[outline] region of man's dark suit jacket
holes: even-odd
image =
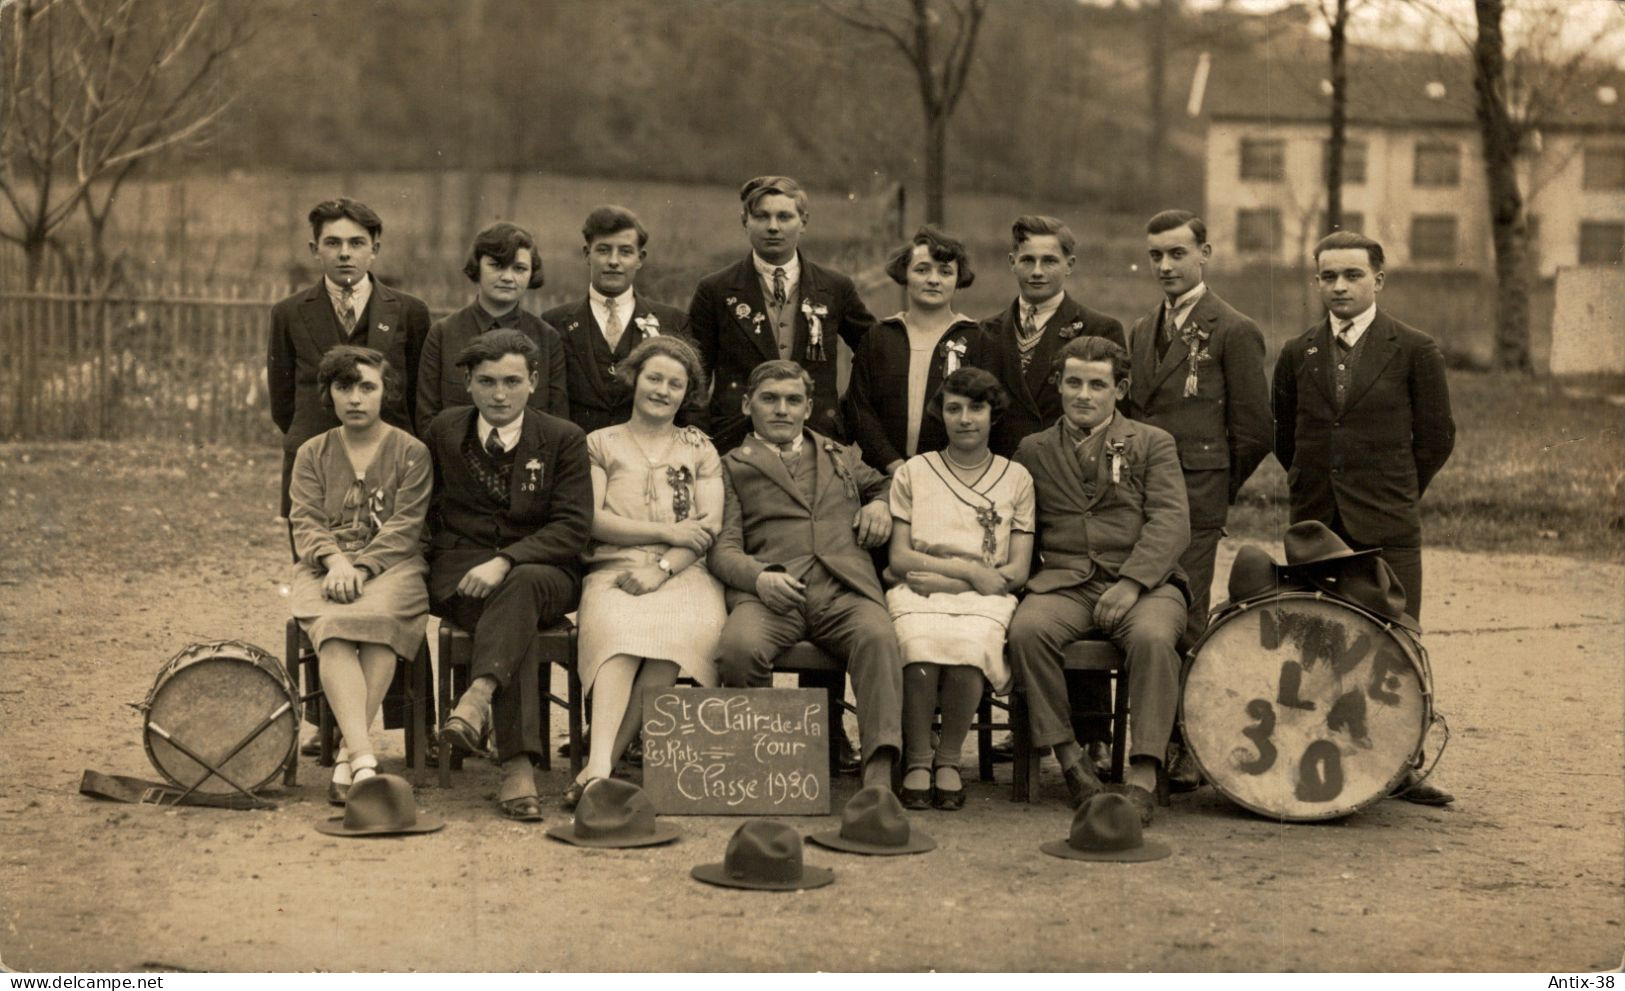
[[[1349,537],[1367,545],[1404,547],[1421,545],[1419,498],[1452,452],[1455,433],[1442,354],[1431,337],[1388,316],[1380,307],[1370,327],[1341,412],[1336,409],[1333,373],[1336,349],[1327,319],[1285,345],[1274,369],[1273,383],[1275,454],[1288,474],[1291,521],[1340,519]]]
[[[569,421],[527,408],[520,437],[515,450],[508,511],[494,515],[487,512],[478,497],[482,485],[469,468],[462,449],[478,411],[472,406],[458,406],[441,412],[429,425],[423,437],[434,463],[434,488],[428,520],[431,564],[443,552],[483,550],[509,558],[515,564],[546,564],[579,575],[579,556],[587,545],[593,513],[592,488],[584,433]]]
[[[854,353],[851,378],[845,402],[849,428],[867,463],[883,472],[894,460],[907,460],[908,388],[910,354],[907,331],[900,316],[880,321]],[[927,407],[944,380],[948,346],[963,349],[960,359],[961,366],[981,366],[985,349],[978,323],[967,319],[951,325],[932,351],[923,400]],[[940,450],[947,445],[947,435],[941,417],[922,410],[917,453]]]
[[[636,295],[632,316],[626,322],[620,348],[611,353],[587,297],[546,311],[542,319],[558,330],[564,343],[569,399],[569,418],[587,433],[628,420],[631,413],[632,392],[610,369],[633,348],[651,334],[643,329],[646,324],[655,334],[680,337],[692,344],[687,314],[675,307]]]
[[[1101,336],[1127,348],[1127,341],[1120,321],[1083,305],[1067,294],[1045,327],[1027,371],[1023,372],[1015,333],[1020,324],[1020,297],[1000,313],[982,320],[981,325],[985,341],[985,355],[979,366],[993,373],[1010,393],[1011,405],[995,426],[989,443],[994,452],[1010,458],[1023,438],[1053,425],[1062,413],[1056,377],[1050,368],[1056,351],[1069,339],[1079,336]]]
[[[345,342],[323,280],[313,286],[277,302],[272,309],[267,362],[267,380],[272,418],[284,435],[283,450],[292,453],[306,440],[340,424],[334,413],[319,401],[317,374],[321,359],[331,347]],[[420,353],[430,325],[428,306],[414,296],[389,288],[375,278],[366,311],[369,321],[366,346],[382,352],[404,384],[400,396],[383,404],[383,420],[413,433],[415,395],[412,385],[416,380]]]
[[[754,315],[767,313],[761,282],[749,254],[744,260],[704,278],[697,287],[689,311],[690,328],[714,386],[708,414],[710,435],[719,452],[726,453],[750,431],[750,421],[740,410],[750,373],[758,363],[780,358],[777,338],[768,320],[753,322]],[[850,432],[840,420],[837,374],[838,340],[844,340],[854,351],[875,322],[848,277],[814,264],[802,256],[795,338],[790,356],[814,378],[813,407],[808,427],[844,440]],[[809,321],[803,307],[810,304],[828,309],[821,319],[825,360],[807,359]]]
[[[517,328],[539,347],[537,385],[528,402],[530,407],[564,418],[569,413],[564,346],[557,331],[543,319],[520,309],[495,321],[475,302],[437,321],[431,326],[424,342],[417,381],[416,422],[420,435],[442,410],[473,403],[466,385],[465,370],[454,364],[462,351],[474,338],[487,331],[517,321]]]
[[[1132,329],[1132,377],[1127,412],[1131,417],[1160,427],[1174,436],[1185,475],[1193,529],[1221,528],[1239,489],[1271,449],[1270,394],[1264,371],[1264,339],[1256,324],[1208,288],[1186,317],[1210,333],[1202,348],[1211,356],[1197,363],[1198,393],[1193,398],[1183,395],[1191,359],[1185,342],[1176,335],[1160,365],[1156,355],[1156,341],[1161,305],[1135,322]]]

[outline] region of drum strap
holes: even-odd
[[[189,795],[172,785],[87,769],[83,773],[79,788],[80,794],[89,797],[132,804],[201,806],[237,810],[264,810],[278,808],[275,804],[256,797],[240,794],[214,794],[195,792]]]

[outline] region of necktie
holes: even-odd
[[[612,351],[617,348],[624,329],[619,318],[615,298],[606,298],[604,304],[607,311],[606,323],[603,332],[606,340],[609,344]]]
[[[778,452],[781,459],[786,465],[794,465],[798,457],[798,451],[793,441],[792,442],[784,444],[778,448]]]
[[[1336,338],[1339,346],[1346,351],[1352,349],[1354,341],[1351,335],[1352,331],[1352,321],[1342,321],[1339,325],[1336,331]]]
[[[1033,304],[1028,304],[1024,306],[1024,313],[1022,326],[1022,330],[1025,335],[1029,337],[1037,336],[1039,330],[1036,320],[1036,313],[1037,307]]]
[[[776,306],[782,307],[787,303],[786,280],[786,273],[784,268],[776,266],[773,272],[773,300]]]
[[[1174,311],[1170,304],[1164,303],[1162,317],[1157,338],[1157,351],[1159,360],[1165,357],[1171,345],[1175,332],[1175,326]]]
[[[354,286],[342,286],[341,291],[341,297],[339,315],[344,331],[347,336],[353,332],[357,321],[354,303],[355,290]]]
[[[488,435],[484,446],[486,451],[493,459],[501,457],[505,453],[505,449],[499,437],[498,429],[492,429]]]

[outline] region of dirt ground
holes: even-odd
[[[306,758],[299,788],[274,795],[281,807],[269,812],[153,808],[91,801],[75,793],[84,768],[156,778],[140,745],[141,717],[125,704],[143,698],[162,662],[188,641],[239,637],[280,654],[286,551],[268,522],[233,557],[193,552],[178,518],[172,543],[139,575],[104,566],[79,548],[71,520],[44,547],[0,563],[0,959],[12,970],[1157,970],[1589,971],[1619,967],[1625,939],[1625,833],[1622,829],[1622,661],[1625,567],[1564,558],[1428,552],[1428,636],[1439,702],[1455,734],[1436,779],[1459,797],[1442,811],[1389,800],[1334,824],[1286,825],[1239,811],[1210,788],[1176,798],[1151,829],[1175,854],[1140,865],[1077,863],[1044,856],[1038,845],[1065,836],[1069,817],[1058,772],[1047,763],[1039,805],[1011,804],[1006,764],[996,784],[973,783],[965,812],[915,814],[940,849],[919,857],[859,858],[808,847],[807,861],[836,869],[835,885],[798,894],[741,893],[692,882],[689,867],[720,859],[736,818],[679,818],[684,837],[672,846],[630,851],[577,850],[494,816],[495,769],[473,761],[448,790],[421,789],[420,804],[449,821],[436,835],[361,841],[320,836],[325,774]],[[556,802],[567,775],[560,761],[542,780],[550,823],[568,820]],[[401,734],[386,735],[385,768],[401,767]],[[36,498],[11,488],[8,515]],[[840,779],[834,807],[856,787]],[[1238,545],[1225,541],[1219,574]],[[801,819],[805,832],[834,820]]]

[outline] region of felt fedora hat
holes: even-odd
[[[577,846],[600,848],[625,848],[649,846],[671,842],[681,834],[676,827],[657,821],[652,803],[642,789],[634,783],[617,779],[603,778],[591,781],[584,789],[570,824],[553,826],[546,831],[549,837]]]
[[[696,879],[713,885],[756,890],[784,891],[820,887],[834,881],[831,869],[808,866],[803,863],[803,846],[800,834],[787,824],[773,820],[757,819],[742,824],[730,839],[722,862],[695,866],[690,873]]]
[[[840,829],[810,834],[807,840],[825,847],[844,852],[881,856],[922,853],[935,849],[936,843],[930,836],[912,827],[898,798],[888,787],[875,786],[861,789],[843,807]]]
[[[1377,549],[1353,550],[1325,524],[1312,519],[1294,524],[1287,530],[1283,540],[1287,565],[1291,569],[1302,569],[1327,562],[1378,554]]]
[[[1238,549],[1232,564],[1228,579],[1228,604],[1235,604],[1277,593],[1281,586],[1278,565],[1267,551],[1252,545],[1244,545]]]
[[[1338,561],[1319,566],[1306,576],[1314,587],[1335,597],[1351,603],[1414,632],[1421,633],[1418,621],[1405,612],[1406,593],[1402,583],[1388,562],[1376,555]]]
[[[1041,844],[1042,851],[1058,858],[1108,862],[1142,862],[1169,857],[1171,850],[1166,844],[1144,840],[1138,809],[1125,795],[1102,792],[1091,796],[1075,813],[1068,838]]]
[[[344,815],[316,823],[316,829],[325,834],[344,837],[386,836],[433,832],[441,829],[445,823],[438,816],[419,814],[411,786],[403,777],[390,774],[378,774],[351,785],[347,796]]]

